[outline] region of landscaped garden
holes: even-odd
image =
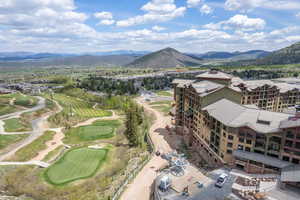
[[[157,95],[162,96],[172,97],[173,95],[171,92],[167,91],[160,91],[156,92]]]
[[[78,127],[76,128],[72,128],[68,131],[65,134],[64,142],[67,144],[76,144],[81,142],[97,140],[110,138],[114,136],[116,130],[121,124],[122,123],[118,120],[100,120],[95,122],[91,125]]]
[[[81,179],[87,178],[93,176],[97,171],[100,166],[105,162],[108,151],[108,149],[98,149],[82,148],[78,148],[80,149],[75,149],[68,152],[58,161],[49,168],[47,170],[45,173],[45,177],[48,182],[55,185],[59,185],[68,183],[76,180]]]

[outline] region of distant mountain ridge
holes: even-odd
[[[238,52],[221,52],[213,51],[201,54],[187,54],[189,55],[193,55],[199,58],[204,59],[219,59],[238,60],[247,60],[260,58],[266,56],[270,54],[271,52],[260,50],[249,50],[251,51],[242,52],[236,51]]]
[[[273,52],[267,56],[256,60],[255,64],[262,65],[268,65],[287,64],[296,64],[300,63],[300,42],[299,42],[290,46]]]
[[[126,66],[131,67],[152,68],[168,68],[175,67],[194,66],[201,65],[201,61],[202,59],[197,58],[186,55],[172,48],[167,48],[148,54],[136,59],[136,60]]]

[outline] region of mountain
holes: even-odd
[[[213,51],[202,54],[190,54],[188,55],[193,55],[199,58],[204,59],[220,59],[235,60],[235,61],[242,60],[247,60],[261,58],[268,55],[270,52],[265,51],[261,50],[250,50],[252,51],[240,52],[219,52]]]
[[[150,53],[152,52],[146,51],[141,51],[125,50],[118,50],[116,51],[101,52],[87,53],[85,54],[88,55],[102,55],[100,56],[105,55],[127,55],[142,56]]]
[[[287,64],[295,64],[300,63],[300,42],[299,42],[287,47],[273,52],[267,56],[263,58],[259,59],[256,60],[256,64],[261,65],[268,65]]]
[[[53,58],[66,57],[73,56],[76,54],[68,54],[50,53],[41,53],[23,52],[1,52],[0,55],[0,61],[15,61],[36,60]]]
[[[201,59],[193,57],[183,54],[176,50],[172,48],[166,48],[143,56],[137,59],[131,63],[126,66],[132,67],[157,68],[170,68],[175,67],[194,66],[201,65]]]
[[[134,61],[137,57],[138,56],[126,55],[117,55],[99,56],[83,55],[81,56],[75,56],[47,58],[48,59],[29,60],[5,61],[0,61],[0,66],[5,67],[19,67],[23,66],[24,67],[28,67],[32,66],[33,67],[54,66],[123,66]]]

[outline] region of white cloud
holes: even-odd
[[[187,6],[190,8],[199,6],[202,2],[202,0],[187,0]]]
[[[300,1],[298,0],[226,0],[225,5],[225,9],[230,10],[237,10],[245,12],[246,11],[250,11],[256,8],[261,8],[273,10],[295,10],[300,9]]]
[[[99,25],[111,25],[115,23],[115,20],[109,19],[103,19],[105,20],[101,20],[98,24]]]
[[[112,19],[113,17],[112,13],[108,12],[103,11],[105,12],[100,12],[94,13],[94,17],[98,18],[99,19]]]
[[[300,18],[300,12],[296,14],[296,17]]]
[[[184,7],[178,7],[178,9],[174,3],[174,0],[152,0],[143,6],[141,9],[147,13],[143,15],[140,15],[124,20],[117,21],[117,26],[124,27],[132,26],[136,25],[149,23],[154,22],[163,22],[171,20],[175,18],[183,16],[185,14],[186,8]]]
[[[231,29],[247,31],[253,31],[257,30],[264,29],[266,23],[263,19],[259,18],[249,18],[248,16],[244,15],[236,15],[225,21],[222,21],[218,23],[213,23],[207,24],[202,27],[215,30],[219,29],[223,29],[225,30],[227,29]]]
[[[210,14],[214,11],[213,10],[211,7],[206,4],[202,5],[202,7],[200,8],[200,12],[203,14]]]
[[[166,28],[159,26],[154,26],[153,25],[152,30],[160,32],[159,31],[167,30],[166,29]]]

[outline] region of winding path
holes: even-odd
[[[39,118],[34,120],[31,122],[33,130],[28,137],[20,142],[15,144],[11,146],[9,151],[1,155],[0,156],[0,162],[14,155],[17,151],[31,143],[39,137],[47,130],[48,130],[48,123],[47,121],[50,116],[54,114],[58,113],[62,111],[62,107],[56,102],[55,103],[57,104],[58,108],[55,112],[50,112]],[[1,119],[16,118],[20,117],[20,115],[26,112],[31,112],[39,110],[45,108],[45,99],[41,97],[37,97],[39,100],[38,105],[33,108],[13,113],[6,115],[4,115],[0,117]]]
[[[149,200],[151,192],[151,187],[154,181],[157,176],[156,170],[164,166],[167,162],[160,157],[153,155],[151,159],[144,167],[136,177],[131,184],[129,184],[124,192],[121,197],[121,200]],[[167,132],[166,128],[165,130],[166,125],[171,125],[171,121],[170,117],[166,116],[154,109],[141,98],[138,98],[137,101],[139,104],[143,106],[146,111],[151,112],[155,115],[156,119],[154,123],[150,129],[149,134],[154,144],[154,151],[158,150],[162,153],[167,153],[172,151],[172,149],[162,134]]]
[[[0,119],[0,135],[10,135],[31,134],[26,139],[9,147],[10,149],[5,154],[0,155],[0,165],[37,165],[43,167],[47,167],[50,165],[41,161],[47,154],[55,149],[60,145],[64,145],[62,140],[65,136],[62,131],[63,129],[62,127],[58,128],[48,128],[48,118],[53,115],[62,111],[64,109],[54,100],[58,108],[55,112],[50,112],[39,118],[34,120],[31,123],[34,131],[26,132],[5,132],[4,127],[3,128],[4,123],[2,120],[13,118],[19,118],[23,113],[28,112],[33,112],[45,108],[45,99],[41,97],[37,97],[39,100],[38,104],[33,108],[1,116]],[[31,143],[39,137],[43,135],[46,130],[57,132],[56,133],[51,141],[46,142],[47,148],[39,152],[36,157],[27,162],[1,162],[2,161],[14,155],[17,151]],[[98,120],[112,120],[119,119],[121,116],[116,115],[114,111],[110,111],[112,112],[112,116],[107,117],[103,117],[93,118],[83,122],[77,124],[74,127],[89,125]]]

